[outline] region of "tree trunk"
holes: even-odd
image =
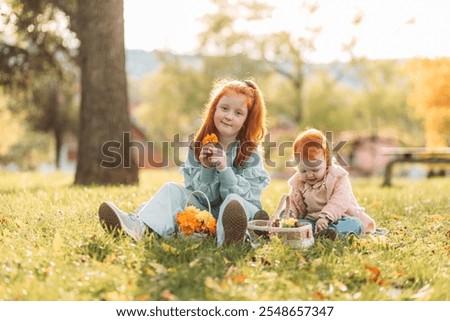
[[[60,170],[61,168],[61,153],[62,145],[63,133],[61,130],[57,129],[56,128],[53,132],[55,140],[55,166],[57,170]]]
[[[83,1],[79,0],[77,16],[78,36],[80,40],[81,92],[80,124],[78,158],[75,184],[99,184],[103,185],[116,184],[132,184],[138,182],[138,167],[131,157],[130,144],[124,144],[124,137],[125,133],[131,132],[131,127],[128,108],[128,102],[125,66],[123,0],[97,0]],[[108,146],[114,146],[114,153]]]

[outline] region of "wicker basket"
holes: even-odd
[[[306,223],[302,224],[298,227],[289,228],[281,227],[275,227],[270,225],[272,221],[262,220],[254,220],[249,222],[247,228],[252,239],[253,240],[257,239],[261,234],[266,234],[269,238],[276,236],[284,242],[296,248],[308,248],[314,244],[314,239],[312,231],[311,224]],[[259,233],[255,233],[255,231],[259,231]]]
[[[308,248],[314,244],[314,239],[311,224],[301,222],[299,227],[278,227],[272,226],[273,222],[278,218],[279,218],[284,204],[289,204],[289,196],[284,195],[281,200],[276,212],[272,216],[270,220],[254,220],[249,222],[247,227],[252,241],[256,240],[262,235],[266,235],[270,238],[275,236],[282,240],[285,243],[295,248]],[[287,206],[285,212],[289,212]]]
[[[187,197],[185,204],[185,208],[190,205],[190,201],[195,194],[199,194],[200,195],[205,199],[208,206],[208,212],[211,213],[211,207],[210,202],[206,194],[203,192],[199,190],[193,190]],[[209,235],[205,233],[201,233],[195,232],[193,234],[189,235],[185,235],[182,231],[178,230],[177,235],[178,237],[194,239],[204,239],[208,237],[209,237]]]

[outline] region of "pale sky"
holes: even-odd
[[[322,25],[322,31],[316,42],[316,51],[310,60],[325,62],[346,59],[346,55],[342,53],[342,44],[355,36],[358,40],[355,52],[358,56],[365,56],[372,59],[424,57],[450,57],[450,0],[318,0],[319,10],[308,21],[308,25]],[[125,44],[127,49],[141,49],[149,51],[156,49],[171,50],[180,53],[189,53],[196,47],[197,34],[204,27],[197,19],[213,7],[208,0],[161,0],[157,1],[131,0],[124,0],[125,10]],[[301,0],[266,0],[277,7],[272,17],[260,25],[257,32],[267,32],[267,30],[287,30],[295,33],[303,30],[305,25],[299,17]],[[357,28],[351,24],[352,18],[359,12],[364,13],[362,22]]]

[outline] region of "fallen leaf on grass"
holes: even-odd
[[[319,300],[324,300],[325,298],[325,296],[319,291],[318,291],[314,293],[314,297]]]
[[[175,254],[175,255],[179,254],[179,250],[174,247],[171,246],[166,243],[162,243],[161,246],[161,247],[163,250],[163,251],[171,254]]]
[[[232,276],[232,278],[231,278],[233,282],[233,283],[238,284],[242,284],[246,279],[246,277],[242,274],[239,274]]]
[[[149,294],[144,294],[142,295],[138,297],[137,296],[137,301],[149,301],[151,298]]]
[[[179,298],[172,293],[171,293],[169,289],[164,289],[161,294],[161,298],[166,301],[175,301]]]
[[[398,271],[396,271],[395,275],[396,277],[405,276],[407,275],[407,272],[402,270]]]
[[[154,269],[155,273],[160,274],[166,274],[167,272],[167,268],[162,265],[158,263],[154,262],[149,263],[149,265]]]
[[[128,301],[129,299],[125,294],[117,292],[118,291],[114,291],[106,293],[103,295],[103,299],[107,301]]]
[[[200,263],[201,263],[201,259],[197,258],[195,259],[189,263],[189,267],[191,267],[191,268],[195,266]]]
[[[0,216],[0,224],[2,224],[6,225],[8,222],[8,220],[5,216],[1,215]]]
[[[375,201],[371,203],[370,206],[375,207],[380,207],[384,204],[383,203],[382,201]]]
[[[347,286],[343,283],[339,281],[335,281],[334,284],[341,292],[344,292],[348,290]]]
[[[388,283],[387,281],[383,280],[380,278],[381,272],[377,267],[366,264],[365,265],[365,269],[371,272],[372,274],[371,281],[372,281],[379,284],[380,285],[387,285]]]
[[[402,219],[402,217],[398,215],[394,214],[392,214],[391,213],[390,218],[397,221]]]

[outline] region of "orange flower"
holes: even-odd
[[[193,206],[187,206],[185,210],[178,213],[176,221],[178,224],[181,232],[186,235],[191,235],[194,233],[204,233],[209,235],[214,236],[216,232],[216,221],[212,215],[212,214],[207,211],[201,211],[197,208]]]
[[[218,137],[213,133],[211,134],[207,134],[202,140],[202,146],[206,145],[210,143],[214,144],[218,143]]]

